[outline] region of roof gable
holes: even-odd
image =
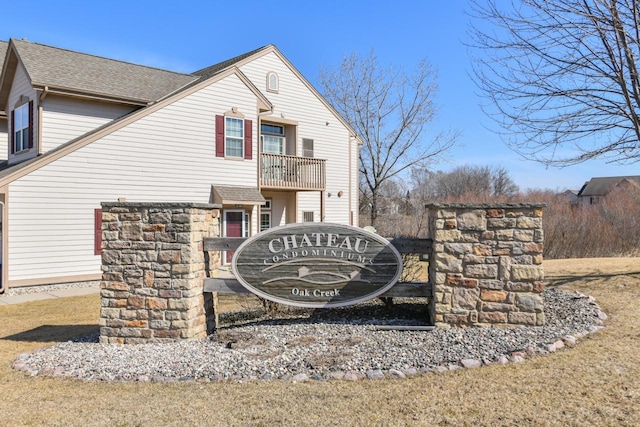
[[[91,96],[140,104],[144,105],[158,100],[197,80],[198,76],[173,72],[124,62],[11,38],[7,54],[9,66],[3,72],[0,82],[0,105],[4,104],[6,99],[17,61],[21,62],[29,77],[32,86],[79,96]]]
[[[264,109],[270,109],[272,104],[261,94],[244,74],[235,66],[218,73],[214,76],[191,85],[164,99],[110,122],[64,144],[42,155],[8,167],[0,170],[0,188],[60,158],[110,134],[170,104],[226,77],[236,75],[256,96],[259,106]]]
[[[234,66],[241,68],[244,64],[252,61],[259,57],[273,52],[291,71],[325,106],[348,130],[350,134],[356,138],[358,142],[362,143],[355,130],[315,88],[274,45],[270,44],[262,47],[255,50],[220,63],[195,72],[194,74],[205,76],[213,75],[227,67]]]

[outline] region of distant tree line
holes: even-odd
[[[360,206],[361,224],[370,225],[371,209],[378,208],[376,228],[381,235],[424,236],[427,230],[425,203],[448,202],[507,200],[519,194],[519,188],[509,175],[508,171],[501,167],[477,166],[464,165],[447,172],[438,171],[434,172],[423,166],[412,168],[408,180],[394,179],[385,181],[379,190],[376,203],[372,204],[372,197],[366,185],[360,185]]]
[[[461,166],[446,172],[414,168],[408,180],[388,180],[382,187],[378,198],[377,232],[383,236],[396,237],[428,237],[428,217],[425,204],[437,202],[541,202],[547,205],[544,210],[543,225],[545,238],[544,257],[550,259],[595,257],[640,256],[640,188],[633,186],[616,188],[596,205],[585,205],[577,203],[565,194],[549,190],[521,191],[503,167]],[[371,207],[365,188],[361,188],[360,209],[360,226],[368,225]]]

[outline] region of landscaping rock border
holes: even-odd
[[[582,338],[601,329],[606,318],[594,298],[575,291],[564,291],[551,288],[544,291],[546,326],[503,328],[437,328],[432,331],[379,330],[380,324],[415,325],[425,317],[417,316],[423,306],[417,301],[401,302],[390,308],[376,302],[346,308],[289,313],[280,318],[251,317],[251,312],[227,314],[236,324],[225,327],[206,339],[195,339],[182,342],[127,345],[98,343],[98,334],[59,344],[18,356],[12,367],[28,374],[75,378],[83,380],[157,382],[192,381],[206,382],[226,380],[241,381],[282,379],[300,382],[304,381],[337,379],[348,380],[404,378],[465,368],[474,369],[493,364],[521,363],[531,356],[549,354],[566,347],[573,347]]]

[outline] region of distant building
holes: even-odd
[[[640,176],[620,176],[616,177],[595,177],[586,182],[578,193],[577,196],[579,203],[585,205],[593,205],[601,203],[607,196],[611,192],[616,189],[624,189],[624,188],[640,190]]]
[[[579,190],[566,190],[563,192],[558,194],[558,196],[565,197],[569,202],[573,203],[577,203],[578,201],[578,196]]]

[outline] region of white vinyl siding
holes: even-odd
[[[262,122],[269,122],[269,117],[274,117],[273,121],[277,122],[277,117],[284,117],[298,122],[297,130],[296,153],[302,154],[302,138],[314,139],[314,158],[327,159],[326,166],[327,192],[331,192],[334,196],[326,199],[326,214],[325,221],[348,224],[350,216],[350,200],[349,193],[357,192],[357,184],[350,190],[349,185],[352,166],[349,162],[349,153],[351,142],[347,129],[325,105],[280,59],[275,53],[268,53],[240,67],[242,72],[258,87],[264,84],[266,74],[270,71],[277,73],[279,80],[279,93],[268,92],[265,94],[276,108],[271,116],[267,115],[262,117]],[[302,222],[302,211],[311,211],[320,212],[320,192],[299,192],[298,203],[297,221]],[[340,199],[335,195],[342,190],[344,194]]]
[[[350,217],[354,226],[359,226],[359,162],[360,146],[356,139],[351,139],[350,147],[351,153],[351,175],[350,186],[351,190],[348,196],[350,200]]]
[[[42,103],[43,110],[42,117],[43,124],[42,147],[44,153],[99,127],[129,113],[137,108],[132,106],[77,99],[52,95],[48,95]]]
[[[100,273],[100,257],[93,255],[93,213],[102,201],[115,201],[122,196],[131,201],[210,202],[211,185],[257,186],[256,159],[241,162],[227,161],[215,156],[215,115],[225,112],[232,104],[254,122],[253,135],[257,135],[256,97],[234,74],[211,85],[100,139],[13,182],[9,187],[9,219],[8,223],[9,251],[9,280],[16,280]],[[252,232],[257,229],[257,217],[252,214]]]
[[[11,112],[15,107],[21,96],[25,97],[30,101],[34,101],[33,114],[34,147],[31,151],[26,151],[12,155],[10,149],[8,149],[8,163],[11,164],[26,160],[37,155],[37,136],[36,132],[38,128],[38,123],[37,110],[38,106],[37,97],[37,92],[32,88],[28,78],[22,66],[19,65],[16,70],[8,100],[6,113],[10,120]],[[11,126],[9,122],[8,128],[10,134]]]

